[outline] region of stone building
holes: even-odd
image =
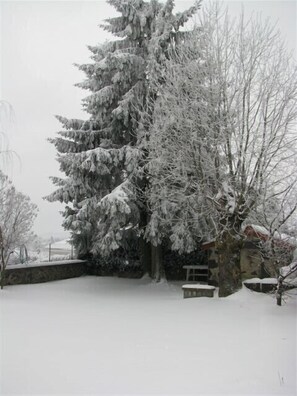
[[[242,280],[256,278],[277,277],[279,268],[289,264],[291,261],[293,253],[296,247],[296,241],[287,235],[281,234],[279,236],[271,238],[269,232],[263,227],[253,225],[249,225],[244,228],[244,233],[246,237],[243,243],[240,255],[242,276]],[[203,243],[202,250],[206,253],[209,270],[208,283],[217,286],[218,284],[218,259],[215,240],[209,242]],[[275,256],[271,254],[271,245],[276,253]]]

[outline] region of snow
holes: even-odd
[[[286,284],[297,287],[297,260],[295,259],[290,265],[282,267],[280,270],[280,274],[285,277],[285,284]]]
[[[211,239],[207,241],[202,243],[202,246],[212,243],[215,243],[216,241],[216,239]]]
[[[293,246],[297,244],[296,238],[284,233],[280,233],[276,231],[273,236],[274,239],[278,239],[286,242],[293,245]],[[253,224],[249,224],[244,226],[243,230],[244,232],[246,228],[251,227],[255,232],[260,234],[269,236],[271,234],[270,233],[265,227]]]
[[[216,288],[214,287],[209,285],[197,284],[186,284],[181,287],[183,288],[192,289],[196,289],[198,288],[202,290],[213,290]]]
[[[102,200],[102,201],[108,199],[112,201],[120,201],[124,204],[126,204],[128,197],[126,191],[124,191],[123,186],[128,183],[125,182],[115,188],[112,192],[106,195]]]
[[[97,277],[83,277],[49,283],[6,287],[0,294],[1,335],[0,392],[1,396],[14,394],[25,395],[181,395],[296,395],[296,299],[292,299],[279,308],[271,296],[252,292],[246,288],[227,298],[200,298],[182,299],[182,283],[151,283],[147,279],[137,280]]]
[[[276,284],[278,283],[276,278],[266,278],[262,279],[258,278],[250,278],[252,279],[245,280],[244,283],[251,284],[257,283],[266,284]]]
[[[249,225],[244,226],[243,232],[247,227],[252,227],[255,232],[265,235],[268,235],[269,237],[270,233],[269,232],[265,227],[253,224]]]
[[[283,240],[295,246],[297,245],[297,241],[296,238],[293,237],[289,235],[284,233],[281,233],[280,232],[278,240],[279,239]]]
[[[280,272],[282,276],[286,276],[295,268],[297,268],[297,260],[295,261],[294,261],[290,264],[287,266],[282,267],[280,270]],[[297,272],[297,269],[296,270]]]

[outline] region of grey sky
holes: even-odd
[[[46,139],[53,136],[60,130],[60,125],[53,116],[57,114],[75,118],[88,118],[81,110],[81,100],[87,93],[73,86],[85,76],[74,67],[73,63],[89,62],[89,52],[86,47],[89,44],[93,45],[112,37],[98,27],[102,20],[115,15],[114,9],[103,1],[1,1],[0,3],[1,19],[1,56],[0,99],[4,99],[12,104],[15,112],[16,122],[14,130],[10,130],[10,147],[18,153],[21,163],[16,160],[8,173],[19,190],[29,195],[39,207],[39,215],[35,225],[35,231],[39,234],[56,235],[62,231],[61,223],[62,219],[58,212],[63,209],[61,205],[47,203],[41,198],[54,190],[48,176],[59,174],[54,147]],[[261,11],[264,17],[270,16],[273,21],[279,20],[279,27],[288,43],[288,47],[296,52],[296,1],[267,1],[243,1],[247,15],[253,10]],[[233,14],[239,13],[242,3],[238,1],[226,1]],[[193,5],[193,0],[176,1],[177,11]]]

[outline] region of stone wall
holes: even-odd
[[[262,256],[260,250],[255,247],[254,245],[249,245],[248,243],[241,251],[240,260],[241,262],[242,280],[244,280],[257,277],[262,277],[267,275],[262,274],[262,267],[263,261]]]
[[[240,254],[240,260],[242,277],[242,281],[253,278],[257,278],[276,277],[278,273],[278,268],[276,268],[275,263],[269,258],[262,254],[258,244],[259,241],[250,239],[251,240],[246,240]],[[218,265],[218,258],[215,246],[208,248],[209,281],[209,284],[216,286],[218,285],[218,278],[219,274]],[[289,264],[286,262],[280,262],[279,267],[285,266]]]
[[[242,280],[244,280],[256,277],[262,277],[261,271],[262,265],[261,267],[262,260],[260,251],[256,249],[248,247],[244,247],[241,251],[240,257],[241,265]],[[215,247],[213,247],[208,250],[209,280],[210,285],[218,286],[219,269],[218,268],[218,258]]]
[[[29,284],[46,282],[65,279],[77,277],[88,274],[89,270],[87,262],[79,260],[80,261],[74,261],[70,263],[60,264],[62,263],[56,264],[53,262],[46,265],[40,265],[28,266],[24,265],[17,268],[9,268],[9,267],[5,270],[4,285],[8,285]]]
[[[207,255],[208,257],[207,262],[209,269],[209,273],[208,284],[217,287],[218,285],[219,272],[218,265],[218,256],[215,247],[212,247],[207,250]]]

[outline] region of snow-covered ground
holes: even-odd
[[[283,307],[278,307],[271,296],[252,292],[245,288],[238,293],[225,299],[213,298],[182,299],[181,284],[153,284],[146,280],[132,280],[113,278],[84,277],[42,284],[6,287],[0,294],[1,334],[0,395],[105,395],[118,394],[139,395],[143,394],[176,395],[296,395],[296,298],[291,299]]]

